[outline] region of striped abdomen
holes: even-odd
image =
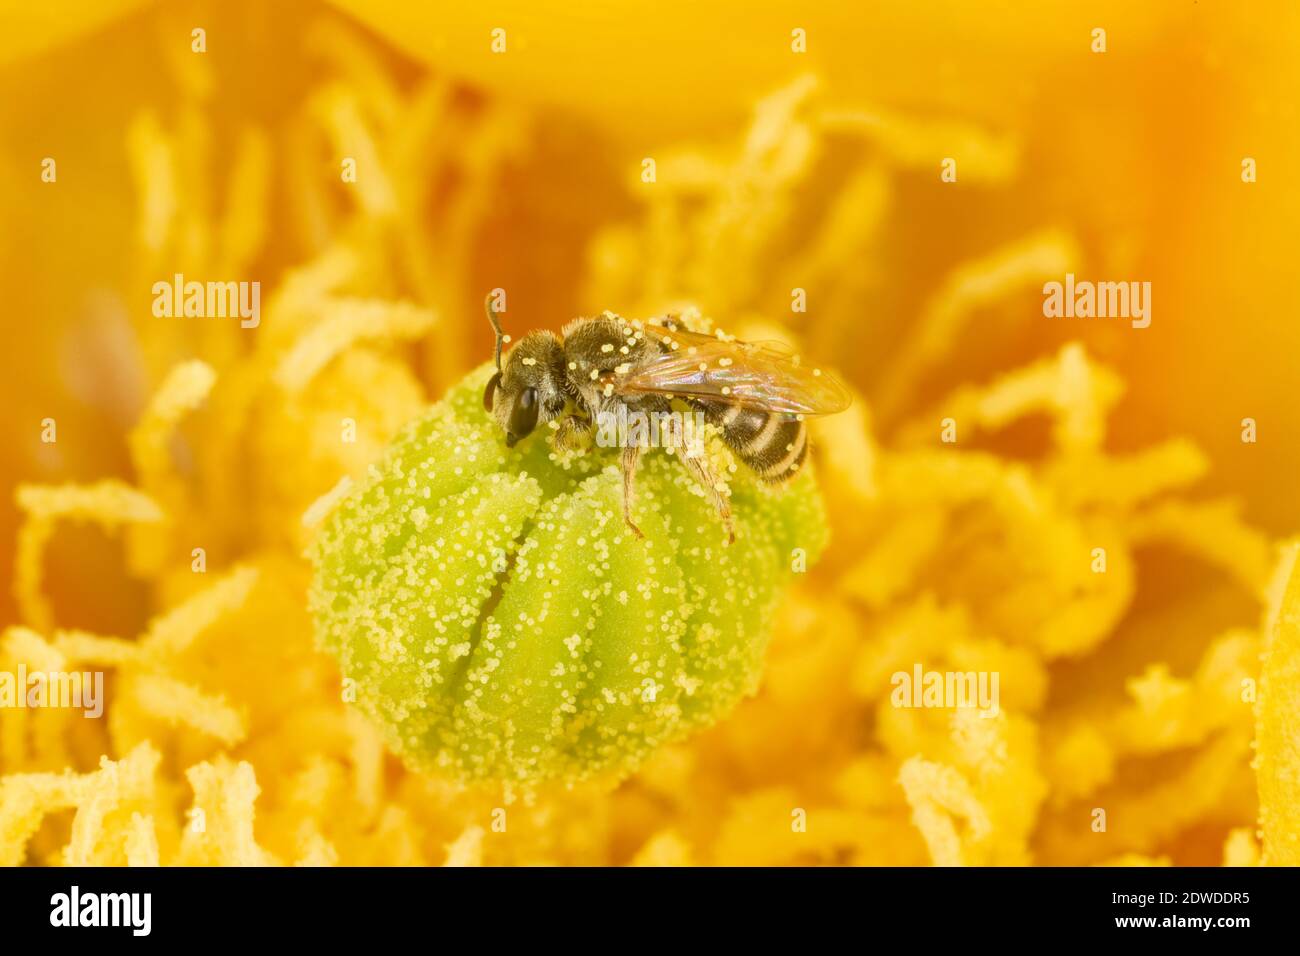
[[[725,443],[762,480],[775,483],[794,477],[807,456],[807,429],[805,423],[792,416],[718,402],[701,403],[707,420],[720,428]]]

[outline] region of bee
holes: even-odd
[[[795,476],[809,454],[806,417],[837,413],[850,405],[849,392],[828,373],[805,365],[781,342],[742,342],[733,337],[689,331],[675,315],[646,321],[625,319],[610,312],[569,322],[560,333],[533,330],[512,347],[502,364],[503,343],[508,343],[490,295],[486,312],[495,334],[495,371],[485,387],[484,406],[504,431],[506,445],[512,447],[541,425],[553,422],[560,447],[571,447],[605,415],[617,415],[618,406],[648,415],[670,413],[674,399],[703,414],[705,421],[717,427],[725,444],[764,482],[780,484]],[[674,452],[712,499],[730,541],[734,543],[734,525],[727,497],[702,449],[679,441]],[[632,519],[636,470],[643,446],[630,443],[622,449],[623,518],[638,538],[644,536]]]

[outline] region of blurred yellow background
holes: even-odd
[[[1004,786],[1024,793],[1034,831],[1009,835],[1006,854],[961,831],[966,862],[1099,862],[1136,854],[1181,863],[1221,863],[1226,840],[1251,859],[1255,792],[1238,724],[1171,732],[1166,746],[1080,732],[1065,716],[1131,701],[1152,721],[1138,685],[1154,661],[1202,693],[1218,633],[1259,628],[1273,545],[1300,528],[1300,430],[1291,400],[1300,338],[1291,287],[1300,203],[1300,7],[1290,2],[709,3],[419,4],[394,0],[2,3],[0,10],[0,249],[8,346],[0,352],[0,579],[15,578],[18,485],[138,478],[128,434],[175,363],[197,357],[215,368],[219,388],[244,376],[245,412],[262,425],[248,460],[214,460],[221,405],[210,407],[166,450],[180,479],[208,490],[185,500],[215,567],[275,549],[294,559],[296,518],[340,473],[329,455],[280,444],[315,413],[258,393],[255,385],[315,320],[306,287],[411,304],[433,316],[428,334],[390,334],[396,349],[341,375],[329,401],[361,389],[388,433],[491,351],[479,304],[486,289],[508,288],[514,334],[608,308],[637,316],[689,301],[725,325],[789,335],[855,386],[859,417],[820,438],[850,447],[839,464],[821,459],[837,547],[787,613],[786,634],[825,635],[815,649],[773,648],[780,668],[835,671],[889,626],[893,595],[854,591],[872,490],[861,466],[878,451],[934,445],[954,394],[1059,354],[1072,341],[1124,383],[1106,420],[1105,451],[1119,456],[1185,436],[1205,454],[1188,501],[1236,501],[1204,525],[1188,521],[1191,558],[1164,544],[1135,543],[1135,597],[1067,655],[1015,637],[1019,610],[988,611],[978,598],[999,587],[968,567],[977,632],[1033,651],[1049,690],[1018,703],[1064,748]],[[702,862],[923,862],[943,855],[933,826],[872,856],[860,833],[925,814],[923,799],[842,797],[896,776],[906,745],[876,747],[864,703],[828,706],[814,744],[765,738],[804,697],[775,688],[716,742],[686,752],[716,765],[708,784],[670,766],[592,846],[548,845],[544,859],[624,862],[640,851]],[[129,636],[189,592],[99,528],[72,525],[52,534],[41,580],[58,627]],[[266,318],[256,332],[152,317],[150,286],[172,276],[261,280]],[[811,853],[747,851],[746,821],[805,784],[858,836]],[[1151,282],[1152,324],[1043,317],[1041,283],[1070,271],[1090,280]],[[1142,824],[1088,847],[1066,823],[1108,785],[1133,796],[1132,816],[1154,821],[1175,798],[1182,772],[1230,781],[1168,827]],[[1047,418],[1031,414],[1010,427],[977,427],[974,447],[1009,461],[1050,458]],[[737,802],[710,824],[660,805],[707,786]],[[1132,490],[1149,479],[1140,461],[1133,472],[1097,474]],[[6,590],[0,620],[35,624]],[[1073,792],[1057,783],[1085,764],[1097,773]],[[358,157],[359,182],[339,181],[343,156]],[[950,793],[935,804],[980,829]],[[58,443],[41,443],[43,419],[58,421]],[[792,288],[806,288],[808,312],[791,311]],[[941,181],[943,158],[956,158],[957,182]],[[57,183],[41,181],[44,158],[57,160]],[[1256,420],[1258,441],[1242,442],[1242,419]],[[166,756],[211,757],[211,749],[184,747]],[[1243,159],[1256,160],[1257,182],[1242,182]],[[657,182],[643,182],[643,159],[656,159]],[[205,29],[206,52],[192,51],[192,29]],[[806,31],[806,53],[791,50],[794,29]],[[1004,614],[1009,634],[984,634]]]

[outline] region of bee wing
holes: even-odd
[[[824,415],[842,411],[852,402],[848,390],[829,373],[805,364],[786,344],[773,341],[749,342],[692,332],[676,327],[647,323],[642,326],[647,338],[667,346],[667,351],[618,380],[616,390],[626,393],[652,393],[689,398],[718,398],[740,406],[793,415]]]

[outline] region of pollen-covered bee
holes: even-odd
[[[611,313],[570,321],[560,335],[547,331],[532,331],[510,349],[503,366],[502,349],[506,339],[490,295],[486,309],[495,334],[496,371],[485,388],[484,405],[504,430],[508,447],[530,435],[539,424],[557,422],[557,442],[568,446],[604,416],[617,414],[620,405],[629,411],[665,415],[675,399],[703,414],[705,421],[717,427],[724,442],[762,481],[779,484],[794,476],[808,456],[806,417],[842,412],[851,403],[848,391],[828,373],[804,365],[784,344],[768,342],[744,342],[722,335],[689,331],[673,316],[646,321],[624,319]],[[676,438],[677,455],[712,498],[731,542],[735,538],[729,503],[704,453]],[[636,467],[645,443],[629,443],[622,448],[623,516],[631,531],[643,537],[631,517]]]

